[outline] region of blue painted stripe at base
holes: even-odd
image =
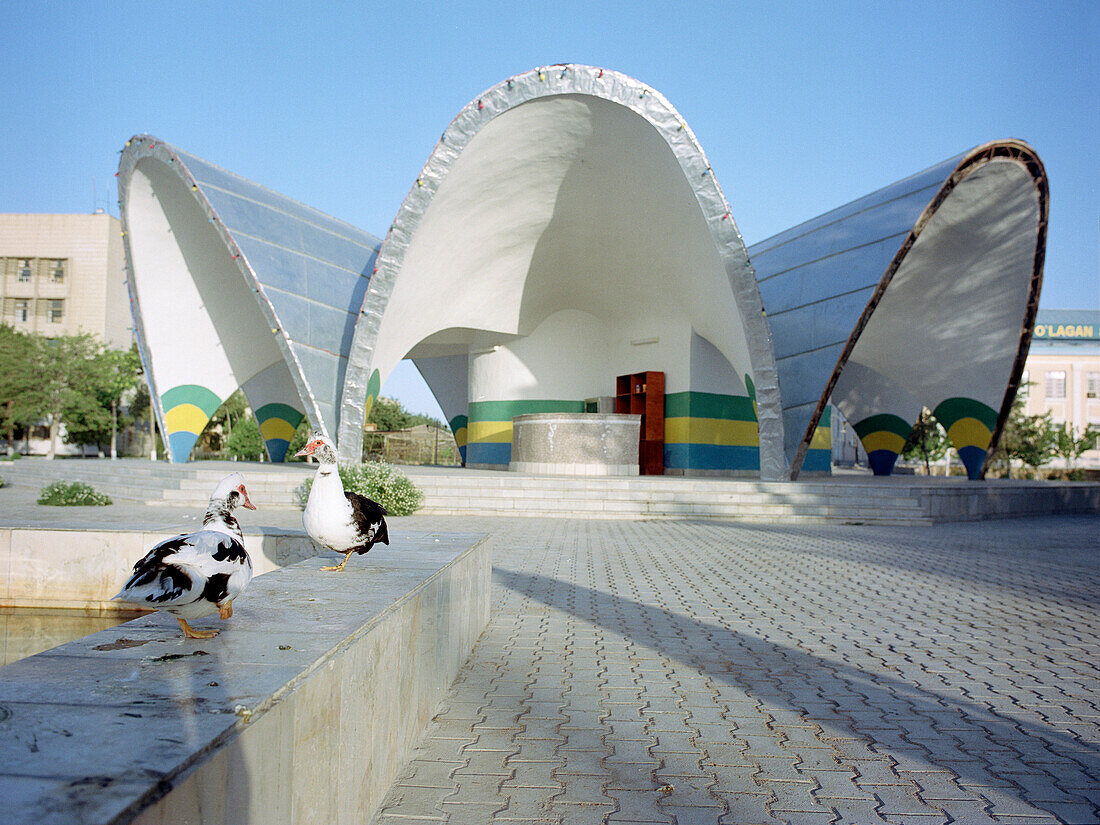
[[[889,450],[875,450],[868,453],[868,461],[874,475],[879,476],[890,476],[899,454]]]
[[[962,448],[957,451],[967,471],[968,480],[978,480],[986,455],[987,451],[975,446],[968,446]]]
[[[814,449],[808,450],[803,462],[801,471],[810,472],[831,472],[832,462],[832,453],[831,449]]]
[[[270,460],[275,463],[284,462],[290,441],[284,439],[280,439],[276,438],[265,441]]]
[[[168,446],[172,463],[185,463],[189,460],[190,453],[199,437],[197,434],[185,431],[178,431],[180,432],[171,433],[168,438]]]
[[[507,442],[485,442],[483,443],[468,443],[466,447],[466,462],[473,464],[506,464],[510,463],[511,443]]]
[[[665,467],[669,469],[686,470],[759,470],[759,449],[755,446],[695,444],[687,443],[666,443],[664,450]]]

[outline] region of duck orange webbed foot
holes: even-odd
[[[319,569],[325,571],[330,571],[339,572],[343,571],[345,565],[350,557],[350,554],[345,555],[344,559],[339,565],[333,566],[324,566]]]
[[[207,639],[212,638],[218,635],[220,631],[216,629],[206,631],[193,629],[183,618],[176,617],[184,633],[185,637],[193,639]]]

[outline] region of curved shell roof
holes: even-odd
[[[650,315],[680,313],[724,354],[739,373],[752,377],[759,409],[761,473],[766,478],[780,478],[785,470],[774,363],[755,278],[729,207],[691,130],[664,97],[640,82],[619,73],[586,66],[557,65],[520,74],[494,86],[467,105],[447,128],[401,207],[381,249],[352,346],[338,440],[343,455],[358,454],[370,380],[377,369],[384,377],[401,358],[432,343],[476,343],[475,331],[522,336],[556,310],[585,310],[605,319],[616,314],[616,305],[646,304]],[[430,315],[416,313],[416,295],[447,295],[446,306]]]
[[[820,415],[831,399],[852,423],[887,408],[911,426],[923,405],[933,409],[961,392],[995,411],[989,426],[995,444],[1015,392],[1031,332],[1041,283],[1048,201],[1046,175],[1036,153],[1024,143],[1010,140],[985,144],[750,247],[750,253],[774,339],[786,434],[786,455],[795,476]]]

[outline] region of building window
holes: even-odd
[[[16,299],[14,305],[14,317],[17,322],[28,322],[30,315],[30,302],[26,299]]]
[[[60,283],[64,282],[65,276],[65,260],[52,260],[50,263],[49,269],[52,282],[56,283]]]
[[[1049,399],[1064,399],[1066,396],[1066,372],[1063,370],[1046,371],[1045,386],[1045,397]]]
[[[1086,394],[1088,398],[1093,399],[1100,398],[1100,372],[1089,372],[1087,375],[1087,389]]]
[[[31,259],[18,259],[17,272],[19,282],[30,282],[32,273]]]
[[[63,307],[64,301],[52,299],[48,303],[48,308],[47,312],[48,316],[48,321],[51,323],[61,323],[63,316]]]

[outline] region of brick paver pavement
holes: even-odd
[[[494,563],[493,611],[489,625],[409,764],[384,801],[375,825],[422,823],[861,823],[1083,823],[1100,821],[1100,517],[1080,516],[917,528],[501,519],[408,519],[408,525],[490,532]]]

